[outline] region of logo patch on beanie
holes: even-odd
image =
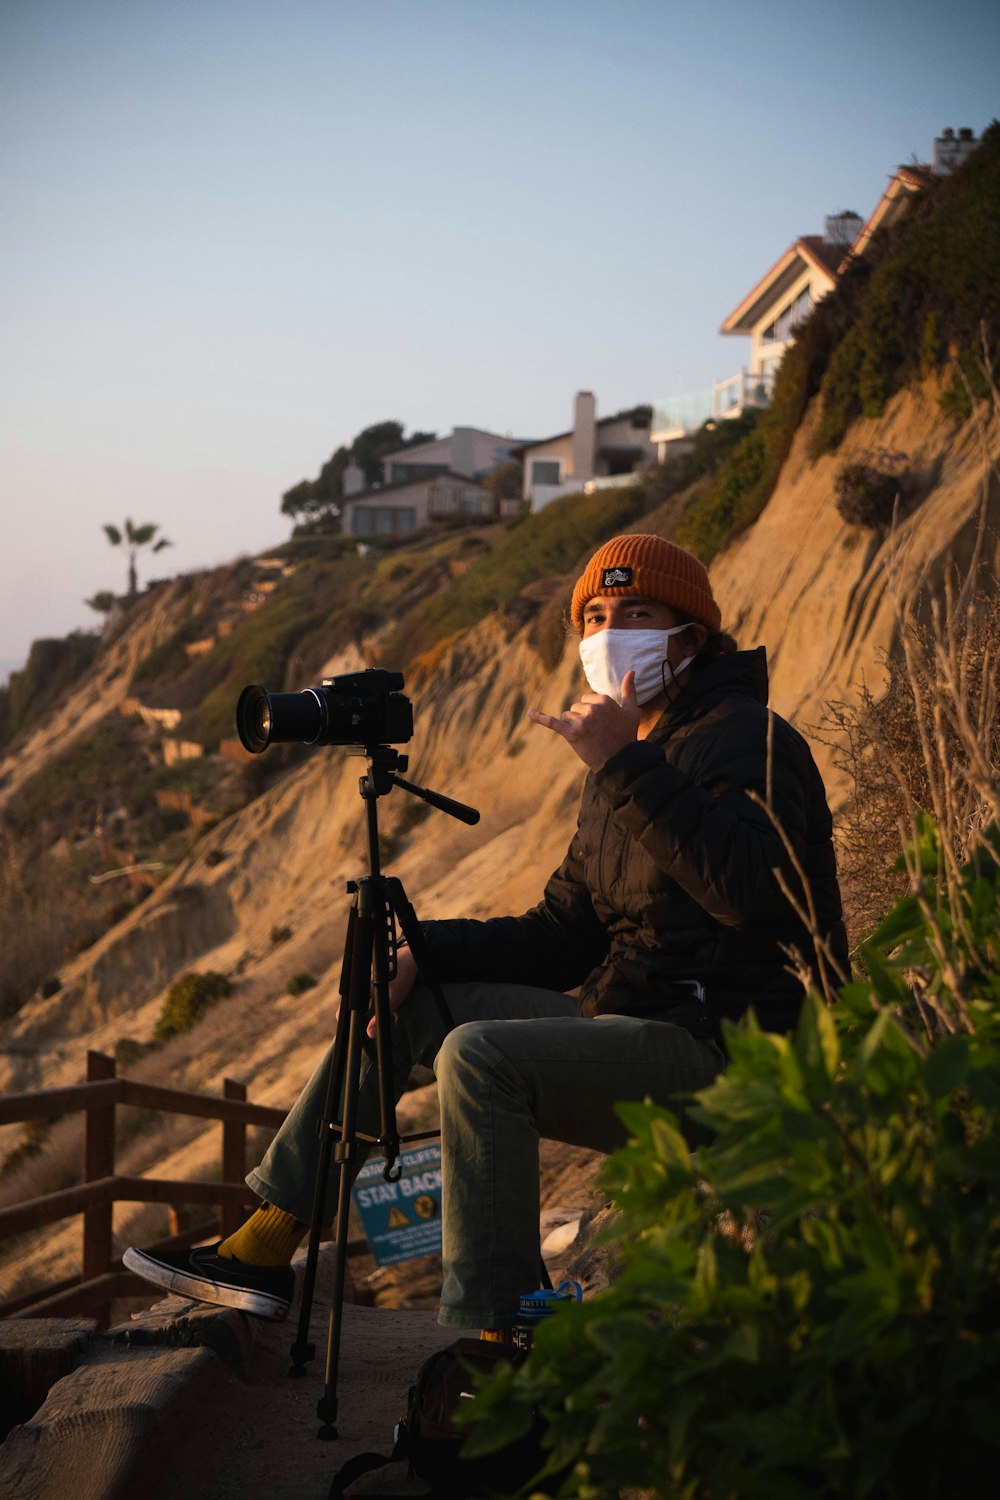
[[[630,587],[633,582],[633,568],[625,566],[603,569],[601,580],[601,589],[616,587]]]

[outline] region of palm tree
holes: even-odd
[[[151,544],[154,553],[173,544],[163,537],[153,541],[159,527],[156,523],[146,523],[136,526],[128,517],[124,524],[124,532],[112,524],[104,524],[104,529],[110,543],[115,546],[124,545],[128,553],[129,598],[134,598],[138,592],[137,579],[136,558],[140,548]]]

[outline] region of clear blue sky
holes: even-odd
[[[566,428],[575,389],[594,389],[601,412],[705,386],[745,363],[745,341],[719,337],[718,323],[797,234],[822,232],[824,214],[850,208],[867,215],[896,163],[927,157],[943,126],[983,128],[1000,112],[1000,7],[992,0],[757,0],[686,0],[127,0],[2,0],[0,7],[0,493],[3,507],[0,660],[23,658],[32,639],[97,622],[81,601],[102,587],[125,588],[124,561],[107,546],[101,523],[155,520],[176,546],[146,563],[144,577],[222,562],[285,539],[279,496],[368,423],[386,418],[441,432],[463,422],[528,437]]]

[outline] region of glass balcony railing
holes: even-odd
[[[763,408],[769,405],[773,391],[775,370],[771,369],[752,374],[744,370],[729,379],[714,383],[711,404],[711,416],[717,419],[737,414],[748,407]]]
[[[654,405],[650,436],[653,441],[672,435],[697,429],[712,415],[712,398],[709,392],[701,391],[663,398]]]

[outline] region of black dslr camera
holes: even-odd
[[[236,711],[237,730],[242,744],[250,753],[259,754],[271,743],[290,742],[325,745],[360,746],[390,745],[411,740],[413,732],[412,704],[400,691],[404,680],[402,674],[376,669],[368,669],[323,680],[320,687],[299,692],[270,694],[260,685],[249,685],[241,692]]]

